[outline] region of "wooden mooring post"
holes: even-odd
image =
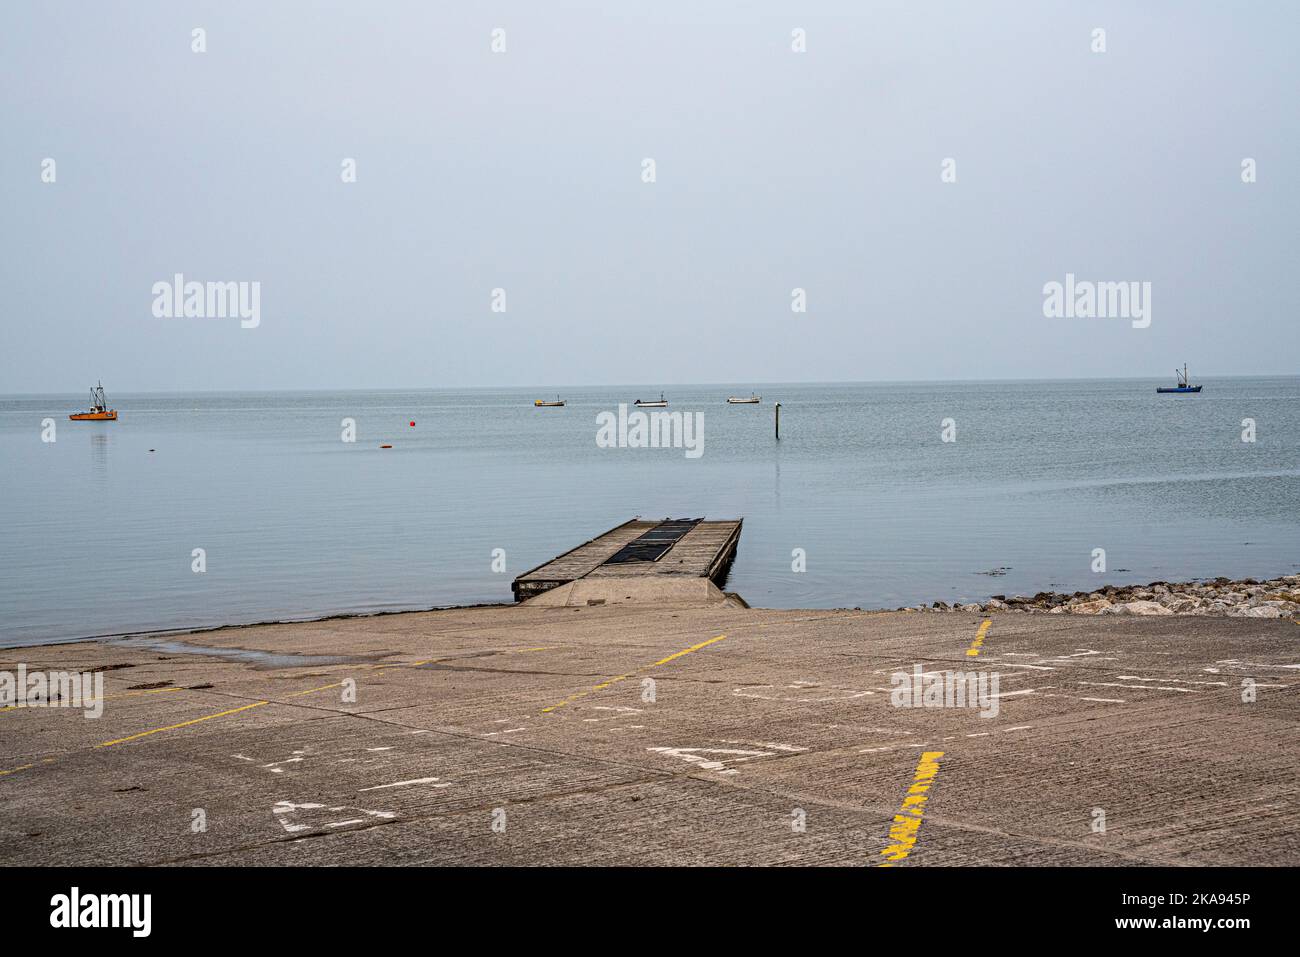
[[[775,437],[779,442],[780,434],[780,415],[781,403],[777,402],[775,405]]]

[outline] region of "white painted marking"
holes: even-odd
[[[732,694],[742,697],[776,701],[786,701],[800,703],[815,703],[832,701],[849,700],[875,694],[870,690],[856,691],[852,689],[824,689],[835,693],[820,697],[802,697],[779,694],[762,694],[757,692],[768,690],[775,691],[777,686],[752,686],[734,689]],[[799,683],[786,687],[791,690],[806,690]]]
[[[1123,684],[1115,682],[1090,682],[1082,681],[1077,683],[1083,685],[1113,687],[1118,687],[1130,690],[1155,690],[1170,691],[1188,693],[1199,693],[1196,689],[1146,685]]]
[[[1143,677],[1131,675],[1115,675],[1116,679],[1121,681],[1128,680],[1144,681],[1148,682],[1165,681],[1170,681],[1188,684],[1198,684],[1213,685],[1227,687],[1229,683],[1221,681],[1194,681],[1189,679],[1185,679],[1164,677]]]
[[[685,748],[651,747],[646,750],[678,758],[697,765],[703,769],[716,771],[721,774],[738,774],[738,769],[728,767],[725,761],[718,759],[709,759],[704,755],[725,755],[727,761],[738,763],[764,757],[772,756],[772,752],[735,749],[703,748]]]
[[[383,785],[375,786],[359,789],[358,793],[362,792],[406,786],[431,784],[435,787],[440,788],[450,787],[450,782],[433,784],[441,779],[434,777],[428,777],[426,778],[406,780]]]
[[[1248,668],[1265,669],[1273,668],[1292,669],[1300,669],[1300,664],[1291,664],[1285,665],[1257,663],[1247,662],[1235,659],[1218,660],[1216,663],[1221,664],[1237,665]]]
[[[279,762],[274,762],[263,765],[264,768],[269,769],[274,773],[283,773],[284,769],[278,766],[284,764],[297,763],[301,762],[305,759],[301,757],[292,757]]]
[[[731,744],[746,744],[757,747],[770,748],[775,750],[795,753],[808,751],[808,748],[767,742],[738,740],[723,740],[722,743]]]
[[[300,811],[318,811],[327,807],[319,803],[307,803],[297,804],[283,800],[276,803],[272,808],[273,813],[287,832],[294,833],[310,829],[310,825],[294,823],[286,819],[286,815],[290,815]],[[348,810],[356,810],[371,818],[391,819],[397,817],[394,812],[371,810],[357,807],[340,806],[327,808],[332,812]],[[322,826],[333,827],[367,823],[364,817],[345,821],[328,822]]]

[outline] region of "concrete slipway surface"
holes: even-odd
[[[182,638],[213,649],[271,651],[278,660],[193,653],[173,645],[91,642],[0,651],[0,671],[107,669],[103,717],[89,721],[76,710],[15,708],[0,713],[0,864],[429,865],[878,865],[924,752],[939,752],[915,843],[897,866],[974,865],[1300,864],[1296,731],[1300,628],[1285,620],[994,614],[975,655],[969,655],[985,615],[748,609],[715,593],[640,604],[553,593],[548,602],[219,630]],[[984,719],[973,709],[902,709],[890,705],[890,675],[918,663],[931,670],[976,668],[1000,673],[1000,714]],[[1246,677],[1256,684],[1256,701],[1241,700]]]

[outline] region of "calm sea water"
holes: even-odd
[[[674,449],[600,449],[595,442],[597,413],[660,391],[650,386],[565,389],[567,409],[534,409],[531,402],[556,390],[109,395],[122,417],[117,423],[73,423],[65,417],[84,403],[84,395],[0,398],[0,580],[0,645],[150,630],[508,600],[513,576],[632,516],[744,518],[744,530],[728,586],[756,605],[783,607],[878,607],[1163,579],[1292,574],[1300,564],[1300,378],[1207,379],[1199,396],[1156,396],[1153,381],[759,386],[761,406],[727,406],[734,385],[668,388],[671,410],[704,412],[704,455],[695,460]],[[342,418],[357,420],[358,440],[341,442]],[[782,440],[773,440],[773,400],[782,402]],[[57,441],[41,442],[41,419],[56,419]],[[1093,548],[1106,549],[1107,573],[1091,572]],[[1240,441],[1244,418],[1256,420],[1257,442]],[[939,440],[944,418],[956,421],[956,443]],[[794,548],[806,551],[807,572],[790,571]],[[491,571],[492,550],[506,550],[506,573]],[[206,550],[206,573],[190,570],[195,548]]]

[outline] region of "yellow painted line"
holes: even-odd
[[[306,695],[333,688],[341,687],[345,682],[341,681],[336,683],[291,693],[286,697],[293,697]]]
[[[981,625],[974,640],[966,652],[967,657],[974,657],[978,656],[988,630],[991,625],[991,619],[985,619]]]
[[[0,777],[12,774],[35,767],[36,762],[32,762],[11,769],[0,771]],[[54,763],[55,757],[42,758],[39,763],[46,764]]]
[[[715,638],[711,638],[707,641],[702,641],[697,645],[693,645],[683,651],[677,651],[677,654],[669,654],[667,658],[661,658],[649,667],[652,668],[661,664],[666,664],[677,658],[681,658],[681,655],[688,654],[703,648],[707,648],[716,641],[721,641],[728,636],[720,635]]]
[[[542,709],[542,713],[550,713],[588,695],[622,681],[636,676],[655,667],[661,666],[720,641],[728,637],[723,634],[670,655],[636,671],[614,677],[589,689],[575,694],[554,705]]]
[[[186,727],[224,716],[231,715],[270,703],[269,701],[259,701],[244,706],[172,725],[147,731],[95,745],[94,748],[103,748],[149,736],[154,734]],[[30,763],[6,770],[0,770],[0,778],[34,767],[36,763]],[[40,763],[49,764],[56,760],[52,757],[43,758]],[[153,691],[186,690],[182,688],[170,689],[148,689]]]
[[[236,708],[172,725],[139,733],[122,738],[104,742],[95,746],[97,748],[103,748],[135,740],[155,734],[178,729],[190,726],[217,718],[234,714],[271,703],[263,700]]]
[[[899,812],[893,817],[888,837],[893,842],[879,853],[886,859],[877,865],[887,868],[907,858],[917,842],[917,837],[928,797],[927,793],[936,777],[939,769],[938,760],[944,756],[944,752],[923,752],[918,762],[914,776],[914,782],[909,788],[901,804]]]

